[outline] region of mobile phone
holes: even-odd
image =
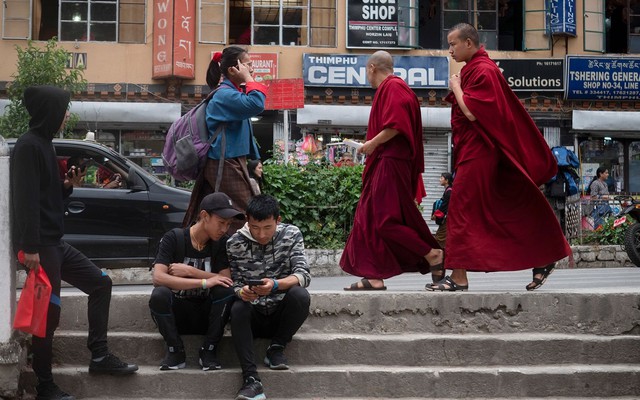
[[[81,163],[77,166],[75,166],[76,168],[77,174],[83,173],[86,169],[87,165],[92,161],[90,159]],[[69,168],[67,172],[67,176],[70,178],[72,178],[72,167],[75,165],[70,165]]]
[[[264,285],[264,282],[260,279],[247,279],[249,280],[245,280],[245,284],[249,286],[259,286]]]

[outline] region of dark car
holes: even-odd
[[[166,231],[181,225],[190,197],[189,191],[169,186],[136,164],[107,147],[94,142],[61,139],[52,141],[57,153],[61,179],[72,163],[86,171],[83,187],[74,187],[72,195],[65,200],[65,229],[64,240],[82,252],[100,267],[150,266],[155,257],[159,240]],[[13,148],[15,138],[7,141]]]

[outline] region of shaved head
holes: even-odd
[[[479,48],[480,46],[479,34],[475,27],[467,23],[460,23],[453,26],[449,32],[452,33],[457,31],[458,38],[463,42],[469,39],[476,48]]]
[[[387,52],[382,50],[374,53],[368,60],[368,64],[372,64],[379,70],[385,72],[393,72],[393,59],[391,55]]]

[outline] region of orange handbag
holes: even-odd
[[[30,270],[22,290],[18,303],[14,320],[13,328],[40,337],[46,337],[46,332],[47,316],[52,288],[47,275],[43,268],[40,266],[35,270]],[[18,257],[20,262],[24,263],[24,254],[20,250]]]

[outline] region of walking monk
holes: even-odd
[[[390,54],[384,51],[377,51],[367,61],[367,79],[376,92],[370,114],[365,143],[358,151],[367,155],[366,164],[363,174],[363,188],[355,214],[354,224],[340,262],[341,268],[346,272],[364,278],[344,290],[385,290],[384,279],[406,272],[418,271],[425,274],[431,269],[442,275],[443,252],[431,234],[414,200],[422,182],[421,174],[424,168],[421,113],[417,97],[403,80],[393,74],[393,60]]]
[[[446,269],[452,269],[452,275],[431,286],[432,290],[451,291],[466,290],[468,286],[466,270],[487,272],[520,270],[533,268],[533,280],[525,289],[533,290],[541,286],[555,266],[555,261],[570,255],[571,251],[557,219],[539,187],[557,173],[557,165],[549,148],[537,127],[508,85],[499,69],[480,45],[478,33],[473,26],[464,23],[454,26],[448,35],[449,51],[455,62],[466,62],[459,75],[453,75],[450,80],[451,91],[446,100],[453,104],[451,119],[455,158],[455,186],[451,194],[447,220],[447,246]]]

